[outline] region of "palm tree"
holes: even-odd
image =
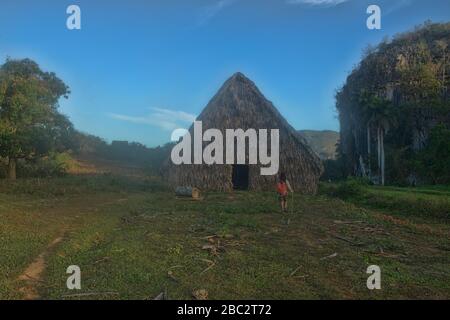
[[[434,42],[436,46],[442,53],[442,60],[441,64],[442,74],[442,85],[444,91],[446,87],[445,83],[446,75],[447,59],[448,43],[442,40],[438,40]]]
[[[385,155],[384,138],[391,126],[395,121],[395,116],[392,108],[390,103],[386,101],[381,102],[375,110],[374,108],[373,120],[372,120],[377,129],[377,136],[378,158],[378,165],[380,176],[381,181],[381,185],[385,185]]]
[[[360,102],[361,102],[367,129],[367,149],[368,159],[369,177],[371,173],[371,132],[373,125],[376,129],[376,134],[378,163],[380,182],[383,186],[385,183],[385,157],[384,138],[390,127],[395,121],[395,117],[391,102],[376,95],[365,92]]]

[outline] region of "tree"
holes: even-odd
[[[377,134],[376,138],[377,144],[378,166],[379,170],[380,182],[383,186],[385,183],[385,155],[384,138],[392,124],[394,124],[396,120],[395,110],[390,101],[384,98],[381,98],[376,94],[363,90],[360,97],[359,101],[361,104],[365,119],[367,128],[367,151],[369,160],[369,169],[370,167],[371,146],[370,132],[373,126],[375,126]]]
[[[51,150],[63,148],[65,139],[69,139],[70,133],[73,129],[72,125],[67,118],[58,112],[58,102],[61,97],[67,98],[70,92],[68,87],[54,73],[42,71],[37,63],[29,59],[13,60],[8,58],[0,68],[0,156],[8,158],[8,179],[16,180],[16,165],[18,159],[29,159],[47,154]]]
[[[442,40],[437,40],[435,43],[436,46],[441,53],[442,55],[441,70],[442,68],[442,88],[445,94],[446,86],[446,76],[447,60],[447,56],[448,46],[447,42],[446,42]]]
[[[426,147],[418,153],[416,157],[418,169],[422,174],[425,177],[432,180],[430,182],[437,184],[446,184],[450,183],[450,130],[444,124],[440,124],[431,130],[429,140]]]

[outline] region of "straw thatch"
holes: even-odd
[[[316,193],[318,181],[323,169],[318,157],[281,115],[269,100],[265,98],[253,82],[240,73],[236,73],[228,79],[202,112],[196,120],[203,122],[203,131],[212,128],[220,129],[225,137],[225,130],[242,128],[244,131],[250,128],[257,129],[279,129],[280,141],[280,167],[279,172],[285,172],[287,177],[295,191],[306,193]],[[233,189],[232,178],[232,165],[193,165],[173,165],[169,160],[165,172],[170,183],[174,186],[192,186],[203,190],[228,191]],[[260,174],[260,164],[249,166],[248,190],[274,190],[277,176],[264,176]],[[189,130],[193,137],[193,126]]]

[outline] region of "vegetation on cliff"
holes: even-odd
[[[443,146],[450,138],[449,132],[450,122],[449,66],[450,24],[433,24],[428,22],[412,31],[397,35],[391,40],[385,40],[376,47],[367,47],[362,60],[350,74],[345,84],[336,94],[336,103],[341,127],[340,158],[345,167],[346,174],[366,176],[381,184],[387,182],[400,182],[414,184],[418,182],[439,183],[449,183],[450,157],[445,150],[438,150],[429,144]],[[430,166],[426,163],[433,162],[424,152],[428,148],[435,150],[435,155],[443,166]]]

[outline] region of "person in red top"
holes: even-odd
[[[286,177],[285,173],[281,172],[279,176],[279,180],[277,184],[277,193],[278,193],[281,206],[282,212],[287,212],[287,200],[288,192],[293,192],[289,182],[286,178]]]

